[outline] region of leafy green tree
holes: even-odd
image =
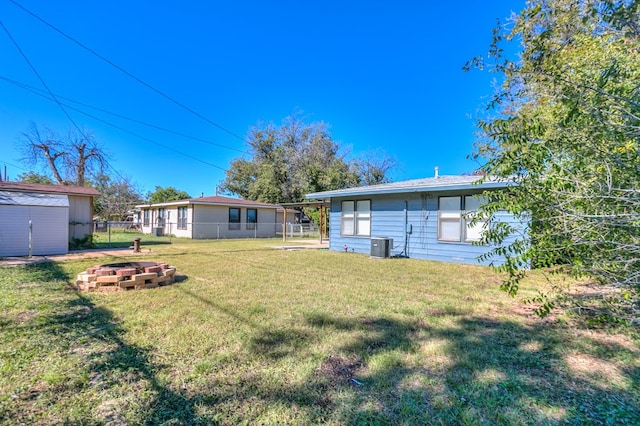
[[[48,176],[31,171],[27,172],[21,174],[17,176],[19,182],[28,183],[42,184],[46,184],[50,185],[55,183]]]
[[[487,60],[476,58],[467,66],[489,69],[500,74],[503,80],[488,107],[486,116],[479,120],[480,137],[473,157],[483,162],[481,170],[488,176],[511,180],[515,185],[495,196],[484,212],[485,217],[503,209],[531,222],[530,231],[513,240],[506,238],[517,230],[507,224],[492,226],[484,241],[496,244],[495,252],[508,258],[502,269],[510,274],[502,287],[514,296],[528,265],[551,268],[590,279],[601,286],[602,303],[570,296],[570,292],[558,287],[555,292],[541,294],[532,300],[539,303],[538,313],[544,315],[556,305],[566,303],[585,311],[591,310],[606,317],[639,323],[640,297],[640,154],[640,0],[530,0],[507,26],[496,28]],[[516,61],[505,57],[505,43],[519,43],[520,57]]]
[[[121,178],[117,180],[112,180],[108,175],[100,175],[95,179],[94,186],[101,195],[94,200],[94,213],[103,220],[120,221],[124,221],[127,217],[134,206],[143,202],[141,193],[129,179]]]
[[[147,196],[149,203],[160,203],[172,201],[183,200],[191,198],[189,194],[184,191],[178,190],[173,187],[166,187],[156,186],[154,192],[148,194]]]
[[[381,153],[376,157],[365,158],[358,160],[348,160],[337,143],[333,140],[326,124],[322,122],[306,123],[300,116],[299,112],[284,119],[280,126],[276,126],[272,123],[258,125],[249,130],[248,143],[252,159],[239,158],[233,161],[221,186],[224,190],[247,199],[272,203],[301,202],[307,193],[356,186],[363,184],[380,183],[388,180],[386,174],[395,164]]]

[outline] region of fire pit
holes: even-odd
[[[153,288],[163,285],[168,285],[174,283],[176,268],[165,263],[149,262],[123,262],[121,263],[113,263],[91,267],[77,275],[76,286],[83,291],[92,291],[109,292],[127,290],[135,290]]]

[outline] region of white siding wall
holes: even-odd
[[[63,254],[68,252],[69,211],[66,207],[0,205],[0,256],[24,256],[29,254],[29,221],[32,220],[32,230],[31,235],[33,255],[42,255]]]
[[[69,241],[73,238],[82,238],[86,235],[92,233],[92,220],[93,208],[92,203],[93,201],[92,197],[85,196],[69,195]]]

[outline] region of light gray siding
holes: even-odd
[[[24,256],[29,254],[29,242],[31,238],[32,255],[41,255],[64,254],[68,252],[68,239],[69,221],[68,208],[59,206],[35,206],[13,205],[0,205],[0,256]],[[29,224],[31,221],[31,230]]]
[[[257,209],[257,225],[247,227],[246,219],[247,211],[247,207],[233,206],[217,206],[195,205],[193,217],[193,233],[192,238],[197,239],[217,239],[240,238],[260,238],[275,237],[277,228],[282,226],[276,222],[276,210],[269,208],[257,208],[249,206],[248,209]],[[240,218],[241,222],[238,229],[230,229],[235,227],[229,225],[229,208],[236,208],[240,209]]]
[[[394,239],[390,255],[441,261],[472,264],[478,264],[478,257],[488,251],[490,247],[480,246],[465,242],[446,242],[438,240],[438,196],[461,196],[479,194],[480,190],[468,191],[432,192],[344,197],[331,198],[330,231],[330,250],[364,253],[371,253],[371,237],[386,237]],[[366,200],[371,200],[371,235],[366,237],[350,236],[341,235],[341,202],[345,200]],[[496,215],[493,220],[506,221],[517,223],[513,217],[505,212]],[[494,259],[494,264],[499,264],[505,259]],[[481,264],[488,264],[492,261],[485,261]]]
[[[93,198],[87,196],[69,195],[69,241],[73,238],[82,238],[86,235],[92,233],[93,209]]]

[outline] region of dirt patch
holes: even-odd
[[[63,255],[37,256],[10,257],[0,258],[0,266],[15,266],[54,261],[60,261],[89,258],[96,258],[110,256],[115,257],[148,254],[152,251],[150,250],[144,250],[141,252],[133,252],[133,250],[126,248],[121,249],[111,249],[105,250],[101,249],[97,249],[78,251],[73,251]]]
[[[322,381],[333,387],[340,385],[344,385],[357,382],[353,381],[357,372],[362,366],[362,362],[353,358],[350,359],[341,357],[336,355],[331,355],[323,361],[316,373],[317,377]]]

